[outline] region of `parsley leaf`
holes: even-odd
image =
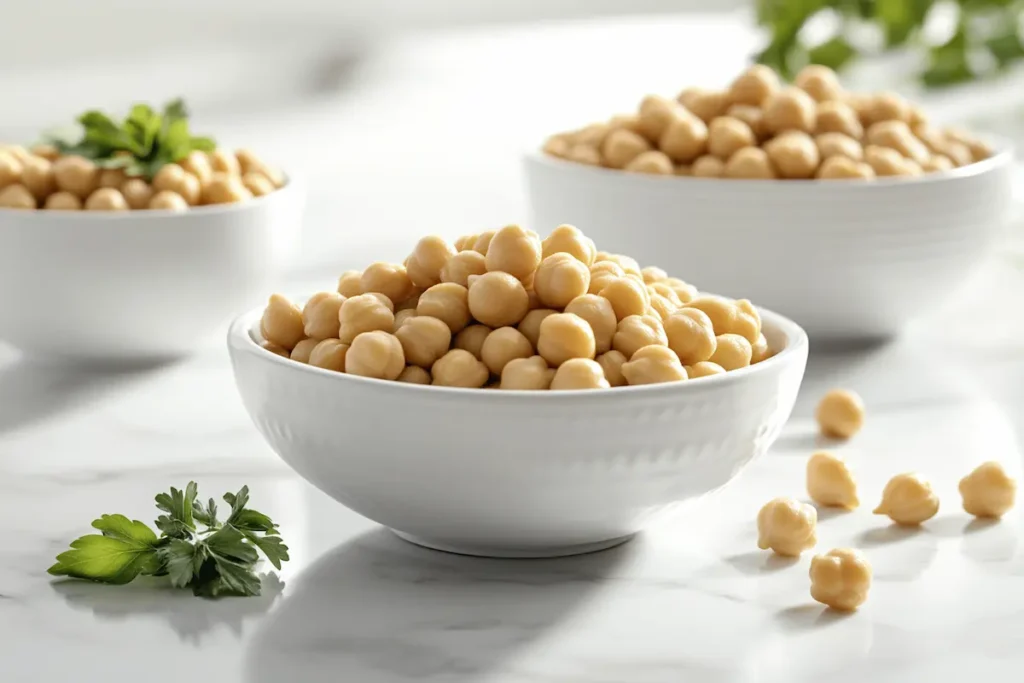
[[[156,521],[156,525],[164,534],[173,538],[191,538],[195,531],[193,514],[195,501],[197,494],[197,487],[194,482],[190,482],[184,492],[172,487],[169,494],[165,493],[158,494],[155,498],[158,509],[165,511],[170,515],[161,515]]]
[[[131,520],[121,515],[104,515],[92,523],[93,527],[101,531],[101,535],[93,534],[84,536],[72,542],[71,549],[57,556],[57,562],[47,570],[51,575],[96,580],[114,584],[128,583],[141,574],[155,574],[160,571],[161,565],[156,548],[158,540],[154,532],[141,522]]]

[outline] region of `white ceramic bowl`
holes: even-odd
[[[208,341],[240,310],[257,304],[282,268],[293,257],[298,241],[303,203],[302,187],[292,179],[286,186],[266,196],[238,204],[202,207],[179,213],[164,211],[100,212],[21,211],[0,208],[0,338],[32,356],[122,363],[158,361],[180,356]]]
[[[436,387],[372,380],[320,369],[282,358],[258,346],[260,311],[252,311],[232,323],[228,341],[236,382],[246,409],[273,449],[300,475],[347,507],[391,529],[407,540],[432,548],[472,555],[522,557],[567,555],[601,549],[624,541],[640,530],[651,516],[677,502],[705,494],[726,484],[747,464],[767,450],[789,417],[802,379],[808,352],[808,338],[797,324],[764,310],[764,334],[778,354],[762,363],[724,375],[685,382],[599,391],[551,392],[513,392]]]
[[[752,181],[650,176],[598,168],[556,159],[538,152],[527,155],[525,166],[534,229],[547,230],[561,223],[574,224],[595,240],[600,249],[631,255],[643,265],[656,265],[706,291],[747,299],[793,318],[815,339],[885,338],[894,335],[910,320],[936,307],[981,264],[998,243],[1011,203],[1012,152],[1005,146],[990,159],[946,173],[911,179],[880,179],[876,181]]]

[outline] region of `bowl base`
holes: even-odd
[[[545,546],[457,545],[413,535],[391,529],[393,533],[402,539],[413,544],[435,550],[456,554],[481,557],[498,558],[532,559],[562,557],[598,552],[618,546],[632,539],[636,534],[631,534],[601,541],[571,545]]]

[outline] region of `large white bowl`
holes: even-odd
[[[1011,205],[1012,152],[1005,146],[992,158],[954,171],[908,179],[880,179],[876,181],[754,181],[652,176],[598,168],[556,159],[538,152],[527,155],[525,166],[534,227],[549,229],[561,223],[576,224],[604,250],[629,254],[645,265],[656,265],[706,291],[750,299],[793,318],[815,339],[885,338],[896,334],[908,321],[938,306],[982,264],[998,242]]]
[[[181,356],[207,341],[241,309],[248,308],[261,299],[297,247],[303,204],[302,187],[292,179],[286,186],[266,196],[237,204],[194,208],[188,211],[77,212],[0,210],[0,338],[32,356],[112,362],[148,362]]]
[[[808,338],[798,325],[776,314],[762,310],[765,336],[778,354],[760,364],[723,375],[684,382],[599,391],[515,392],[423,386],[366,379],[289,361],[258,346],[260,310],[240,317],[230,328],[228,341],[236,382],[246,409],[273,449],[301,476],[349,508],[391,529],[407,540],[441,550],[483,556],[534,557],[574,554],[610,547],[636,534],[652,516],[677,502],[705,494],[726,484],[747,464],[767,450],[789,417],[802,379],[808,352]]]

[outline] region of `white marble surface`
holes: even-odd
[[[1024,429],[1024,259],[1004,253],[958,300],[887,348],[813,354],[802,397],[787,430],[771,452],[718,495],[691,504],[624,547],[591,556],[549,561],[494,561],[439,554],[405,544],[326,498],[286,469],[262,442],[237,400],[222,344],[176,366],[141,372],[110,373],[31,367],[0,349],[0,680],[16,683],[137,679],[159,683],[199,676],[219,683],[326,682],[535,683],[790,682],[813,681],[896,683],[1018,678],[1024,662],[1024,591],[1023,506],[998,525],[972,524],[957,506],[956,481],[979,461],[995,458],[1020,475]],[[609,78],[623,79],[645,61],[674,54],[684,72],[697,70],[685,42],[649,41],[617,71],[607,41],[617,35],[598,28],[583,37],[545,80],[523,81],[498,55],[504,34],[402,45],[368,63],[350,94],[263,112],[208,119],[230,139],[260,145],[309,170],[313,181],[303,269],[281,286],[296,292],[329,285],[336,272],[376,256],[400,256],[411,237],[432,229],[451,235],[522,218],[515,153],[557,119],[575,121],[589,103],[616,102],[623,91],[594,92]],[[153,493],[191,479],[209,496],[249,484],[255,505],[279,521],[294,558],[261,598],[207,602],[145,582],[119,588],[50,580],[44,569],[97,515],[114,511],[151,521]],[[756,549],[753,519],[760,504],[774,495],[801,495],[804,460],[817,446],[811,416],[814,400],[834,384],[860,390],[869,406],[868,427],[840,449],[857,470],[866,506],[873,504],[888,475],[917,468],[932,478],[943,500],[942,512],[917,534],[895,532],[866,509],[821,519],[821,548],[854,544],[867,552],[877,572],[870,599],[862,612],[841,618],[824,611],[808,598],[807,558],[793,564],[774,561]],[[566,37],[554,30],[518,43],[534,76]],[[665,69],[637,83],[637,94],[661,84]],[[550,97],[552,115],[526,96]],[[416,124],[399,108],[417,101]],[[731,28],[703,28],[725,41]],[[735,69],[723,61],[707,71]]]

